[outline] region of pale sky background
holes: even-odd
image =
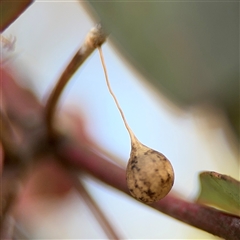
[[[171,161],[175,171],[175,183],[173,189],[191,201],[198,194],[198,173],[205,170],[218,172],[240,178],[236,158],[228,148],[220,129],[213,130],[210,135],[206,135],[207,128],[198,128],[203,125],[203,120],[197,119],[192,112],[185,112],[176,108],[172,109],[167,100],[149,87],[142,77],[137,74],[117,54],[111,46],[111,35],[109,40],[102,46],[112,88],[124,112],[130,126],[140,141],[146,145],[163,153]],[[56,82],[64,67],[83,41],[87,33],[95,23],[87,14],[78,2],[56,2],[36,1],[21,17],[4,32],[4,37],[12,36],[16,37],[15,51],[10,54],[8,62],[17,67],[22,77],[21,84],[32,87],[43,102]],[[98,52],[96,50],[74,76],[64,92],[61,101],[63,107],[74,104],[77,110],[81,110],[86,118],[88,123],[87,130],[92,138],[103,147],[120,158],[127,163],[130,151],[130,140],[120,115],[111,96],[108,92]],[[191,227],[146,207],[141,204],[103,184],[86,177],[86,184],[89,190],[107,216],[123,236],[129,239],[188,239],[200,238],[209,239],[216,239],[210,235]],[[31,229],[30,235],[40,238],[59,239],[84,239],[105,238],[104,234],[82,201],[73,192],[64,204],[50,204],[51,210],[47,216],[43,214],[35,217],[30,223]],[[228,167],[224,164],[226,157],[229,162]]]

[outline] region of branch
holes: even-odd
[[[105,34],[103,32],[102,28],[100,24],[98,24],[89,32],[82,46],[81,47],[72,59],[62,74],[58,82],[48,98],[45,110],[46,111],[45,115],[48,133],[49,137],[52,138],[54,137],[53,120],[58,100],[64,88],[73,75],[76,71],[91,54],[97,47],[102,45],[105,42],[106,38]]]
[[[149,206],[158,210],[174,218],[205,231],[223,238],[231,240],[239,239],[240,233],[240,218],[209,207],[185,201],[170,194],[169,195],[157,203]],[[115,188],[129,195],[129,192],[127,188],[125,170],[108,161],[87,149],[80,149],[79,145],[69,142],[65,137],[63,142],[56,141],[56,147],[55,151],[65,164],[77,170],[86,171],[98,179]],[[19,87],[17,88],[9,78],[5,76],[0,87],[4,89],[3,94],[6,101],[9,112],[14,113],[10,116],[20,116],[16,119],[26,122],[27,114],[30,110],[34,110],[36,116],[42,117],[42,108],[34,99],[34,97]],[[31,156],[38,154],[42,150],[41,154],[47,154],[42,147],[42,143],[46,144],[48,151],[51,152],[54,145],[50,145],[46,138],[41,136],[45,134],[44,122],[39,121],[39,124],[35,124],[30,130],[28,126],[24,129],[25,125],[21,124],[20,125],[23,129],[25,142],[24,143],[31,152]],[[53,116],[57,101],[64,86],[60,84],[61,87],[55,89],[56,93],[53,93],[50,97],[46,111],[49,126],[52,128]],[[38,134],[34,135],[34,141],[41,144],[36,145],[32,144],[33,138],[29,136],[31,135],[34,129]],[[68,78],[63,78],[64,82]],[[24,106],[24,112],[21,106]],[[4,76],[4,71],[1,75]],[[5,166],[4,167],[4,171],[6,171]]]
[[[195,203],[188,202],[170,194],[168,196],[156,203],[148,206],[192,226],[208,232],[214,235],[230,240],[239,240],[240,232],[240,218],[215,209],[213,208]],[[126,175],[124,170],[94,153],[86,150],[85,151],[79,150],[79,147],[69,142],[63,142],[57,146],[56,151],[59,157],[70,165],[85,171],[89,173],[93,176],[107,184],[123,192],[128,195],[130,195],[126,184]]]

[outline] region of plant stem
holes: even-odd
[[[54,129],[53,124],[56,107],[58,100],[64,88],[73,75],[76,71],[91,54],[96,48],[100,46],[104,43],[106,39],[106,35],[103,32],[102,28],[100,24],[97,24],[88,34],[82,46],[81,47],[72,59],[62,74],[56,85],[52,91],[47,101],[45,111],[45,117],[47,128],[48,134],[50,138],[54,137]]]
[[[136,137],[135,135],[129,126],[127,122],[123,112],[114,93],[111,88],[110,83],[108,77],[106,65],[104,59],[102,49],[100,45],[98,48],[102,65],[103,67],[104,72],[107,85],[109,91],[113,98],[120,113],[126,128],[129,134],[131,141],[132,144],[139,142]]]
[[[83,185],[81,181],[76,175],[74,178],[74,184],[76,189],[80,194],[83,199],[90,209],[98,221],[98,222],[102,227],[102,228],[106,234],[109,238],[110,239],[114,239],[116,240],[123,239],[118,236],[113,227],[107,219],[101,210],[97,205],[96,203],[89,194]]]
[[[119,167],[93,152],[85,148],[79,148],[79,143],[73,142],[69,142],[65,136],[63,141],[57,141],[56,145],[50,145],[45,138],[41,138],[44,131],[44,123],[42,122],[33,126],[34,130],[29,131],[29,128],[24,128],[24,124],[20,124],[20,121],[27,119],[28,113],[34,110],[34,114],[40,118],[42,117],[42,109],[40,105],[32,94],[16,85],[10,77],[2,71],[2,81],[1,85],[7,108],[7,112],[11,112],[11,116],[17,117],[17,120],[22,131],[22,139],[24,139],[24,146],[31,151],[30,155],[36,155],[42,148],[37,145],[32,144],[33,138],[29,136],[35,131],[42,133],[34,135],[34,140],[38,143],[44,142],[48,147],[50,152],[55,151],[64,163],[72,169],[76,170],[84,171],[89,173],[96,178],[118,190],[129,195],[129,192],[127,187],[125,170]],[[225,239],[232,240],[240,239],[240,218],[209,207],[192,202],[188,202],[170,194],[167,197],[152,205],[147,205],[148,207],[152,207],[161,212],[190,225]],[[2,189],[9,189],[8,184],[12,184],[10,188],[14,187],[12,183],[4,183],[2,180],[1,185]],[[11,156],[7,155],[4,160],[4,167],[3,172],[6,173],[7,161]],[[8,206],[6,213],[10,214],[14,201],[13,201],[10,208]],[[20,153],[23,146],[21,143],[19,150],[16,152]],[[47,153],[45,151],[41,152],[41,156]],[[21,159],[20,163],[24,162],[26,159]],[[50,104],[48,107],[56,108]],[[26,107],[23,110],[20,106]],[[50,114],[54,115],[49,109]],[[20,172],[19,166],[16,166]],[[8,155],[5,151],[4,154]],[[56,146],[55,150],[53,148]]]
[[[170,194],[156,203],[148,206],[183,222],[217,236],[230,240],[239,240],[240,232],[240,218],[237,216],[231,215],[213,208],[192,202],[188,202]],[[130,196],[126,183],[126,177],[125,170],[108,161],[92,152],[80,151],[77,146],[71,143],[64,142],[58,146],[57,151],[58,155],[70,165],[85,171],[89,173],[96,178]]]

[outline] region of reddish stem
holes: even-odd
[[[185,223],[225,239],[234,240],[240,240],[240,218],[236,216],[228,214],[210,207],[186,201],[169,194],[168,196],[156,203],[149,206]],[[57,151],[58,155],[69,164],[86,171],[95,177],[109,185],[129,195],[130,195],[126,185],[125,172],[123,169],[106,160],[94,153],[86,150],[84,151],[80,150],[77,146],[65,142],[58,146]]]

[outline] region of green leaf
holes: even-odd
[[[200,177],[201,189],[200,194],[197,200],[198,203],[207,204],[215,206],[236,215],[240,215],[240,182],[236,180],[229,176],[220,174],[215,172],[202,172],[199,177]]]
[[[94,10],[103,25],[110,34],[111,40],[117,48],[119,53],[127,59],[157,89],[179,106],[186,107],[194,105],[209,104],[225,113],[230,121],[236,133],[240,134],[239,113],[239,2],[231,2],[226,1],[223,3],[208,1],[194,1],[177,1],[89,1],[89,4]]]
[[[4,31],[11,23],[17,19],[20,14],[24,12],[29,5],[34,1],[32,0],[16,1],[6,0],[0,2],[0,24],[0,32]]]

